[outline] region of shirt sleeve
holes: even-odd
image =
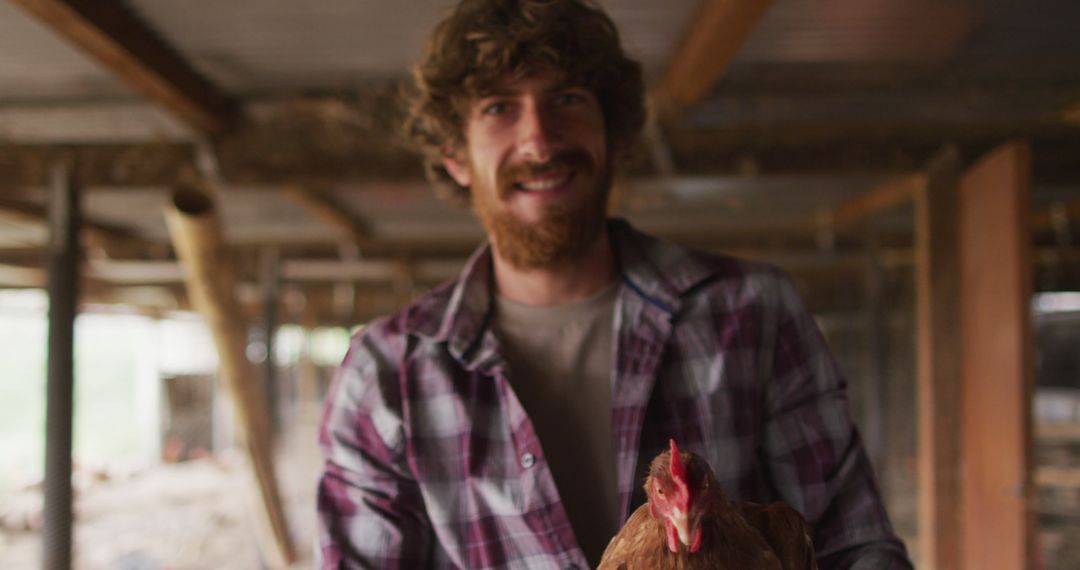
[[[783,500],[803,513],[812,528],[819,565],[822,570],[912,569],[904,546],[894,533],[879,493],[873,472],[850,414],[845,382],[816,324],[803,304],[789,279],[781,274],[770,325],[775,341],[765,343],[773,348],[764,377],[766,407],[764,458],[774,485]]]
[[[419,487],[408,465],[402,417],[401,391],[397,369],[385,348],[393,340],[380,338],[370,330],[356,336],[327,394],[319,439],[324,458],[324,467],[319,481],[317,505],[318,547],[321,568],[420,568],[429,566],[434,540]]]

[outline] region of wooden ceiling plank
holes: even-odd
[[[736,54],[772,4],[773,0],[702,0],[692,24],[666,71],[660,86],[661,105],[670,105],[677,109],[686,109],[700,103],[723,75]]]
[[[916,173],[892,180],[858,195],[833,209],[831,218],[835,229],[839,230],[854,225],[863,220],[881,213],[910,203],[927,183],[926,174]]]
[[[219,134],[238,118],[237,104],[192,68],[181,55],[120,0],[13,0],[20,6],[60,36],[106,67],[135,90],[167,109],[196,130],[208,134]]]

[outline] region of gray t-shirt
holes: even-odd
[[[617,282],[582,301],[556,306],[536,306],[522,304],[497,296],[494,329],[509,367],[509,378],[514,391],[532,420],[576,536],[590,563],[595,566],[611,538],[618,530],[617,487],[611,421],[611,370],[613,359],[613,316]]]

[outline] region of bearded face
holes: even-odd
[[[487,231],[498,254],[511,265],[523,269],[546,267],[579,258],[604,230],[604,223],[611,182],[611,166],[607,163],[595,165],[587,153],[579,151],[566,151],[544,164],[528,163],[510,164],[498,171],[495,192],[473,187],[473,210]],[[543,192],[547,190],[529,190],[526,181],[550,180],[552,173],[573,172],[573,178],[581,177],[591,182],[579,186],[580,195],[544,200],[539,206],[539,219],[527,223],[501,205],[520,192]]]
[[[445,157],[444,166],[460,185],[470,187],[473,209],[488,232],[498,258],[521,269],[548,267],[580,257],[604,231],[606,205],[612,179],[612,159],[609,153],[602,110],[591,91],[567,82],[555,71],[545,70],[510,80],[470,103],[464,122],[465,146],[457,157]]]

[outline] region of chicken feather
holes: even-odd
[[[710,467],[701,457],[679,450],[672,440],[669,450],[656,457],[651,464],[645,487],[648,502],[637,509],[609,544],[597,570],[817,570],[812,542],[805,520],[797,511],[782,503],[767,505],[732,502],[721,490]]]

